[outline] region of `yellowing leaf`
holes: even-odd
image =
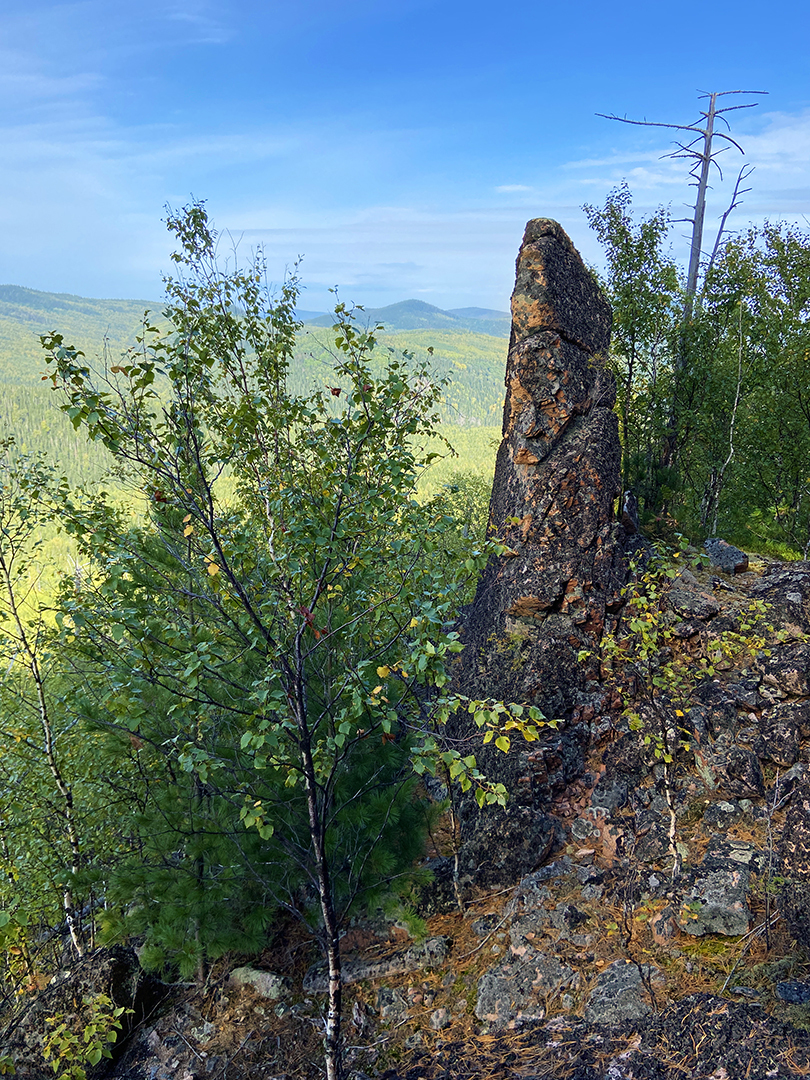
[[[189,524],[185,528],[183,532],[183,537],[189,537],[194,533],[194,529],[193,525]]]
[[[379,678],[384,679],[388,677],[390,673],[390,668],[387,666],[381,666],[377,667],[376,672]]]
[[[376,687],[373,689],[372,694],[376,695],[380,693],[381,693],[382,689],[383,689],[381,685]]]
[[[210,576],[216,576],[220,571],[220,567],[215,563],[209,562],[207,566],[207,571]]]
[[[183,524],[187,524],[191,519],[191,515],[189,512],[183,519]]]

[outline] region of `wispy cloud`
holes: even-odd
[[[232,23],[228,23],[212,14],[212,4],[186,0],[172,5],[167,12],[167,18],[185,28],[191,43],[222,45],[232,40],[236,35]],[[235,17],[232,11],[231,18]]]

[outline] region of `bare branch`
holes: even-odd
[[[740,170],[728,208],[723,213],[713,249],[707,265],[706,271],[707,275],[712,267],[719,249],[727,220],[731,213],[740,203],[740,196],[752,190],[751,188],[740,189],[740,184],[746,180],[754,170],[754,166],[746,163]]]

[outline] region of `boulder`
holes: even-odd
[[[810,950],[810,774],[805,770],[795,787],[783,829],[779,847],[780,877],[784,880],[780,890],[779,907],[792,936],[805,951]]]
[[[681,929],[691,936],[703,936],[710,933],[731,936],[748,933],[752,916],[747,900],[752,869],[760,868],[761,858],[752,845],[739,841],[727,841],[720,835],[713,837],[700,865],[687,873],[680,885],[682,904],[678,920]]]
[[[797,636],[802,633],[810,632],[810,562],[792,562],[790,563],[774,563],[767,566],[762,576],[751,585],[749,595],[751,599],[762,601],[769,606],[768,620],[777,624]]]
[[[370,979],[384,978],[423,969],[441,966],[447,958],[453,941],[446,937],[432,937],[407,949],[399,951],[382,959],[345,959],[342,963],[342,983],[347,984]],[[319,963],[312,966],[307,972],[303,981],[303,990],[308,993],[328,993],[328,972],[325,964]]]
[[[292,987],[289,979],[270,972],[256,969],[248,966],[232,969],[228,982],[234,986],[250,986],[260,996],[272,1000],[277,1000],[288,997]]]
[[[518,959],[509,958],[484,974],[479,981],[475,1015],[493,1029],[514,1028],[521,1022],[542,1019],[545,1015],[545,998],[570,984],[575,978],[575,972],[555,956],[532,950]]]
[[[713,565],[727,573],[734,574],[743,573],[748,570],[749,561],[746,553],[724,540],[716,538],[710,538],[705,541],[704,546]]]
[[[126,1033],[152,1010],[165,988],[156,980],[143,973],[134,950],[120,946],[98,950],[76,961],[70,968],[62,972],[16,1016],[8,1022],[0,1036],[0,1057],[7,1054],[14,1063],[16,1077],[20,1080],[42,1080],[47,1075],[53,1075],[51,1068],[44,1064],[43,1047],[52,1027],[46,1019],[54,1016],[74,1023],[77,1029],[83,1029],[83,1001],[104,993],[118,1007],[133,1011],[121,1015],[122,1027],[115,1045],[120,1046]],[[89,1080],[106,1075],[110,1061],[103,1059],[97,1066],[86,1066]]]
[[[752,749],[759,759],[789,768],[797,762],[799,753],[799,734],[797,728],[786,719],[774,719],[765,712],[759,719],[760,733]]]
[[[804,739],[810,738],[810,701],[801,701],[797,702],[784,702],[766,710],[762,715],[762,724],[766,727],[779,725],[796,732],[799,738]]]
[[[584,1017],[587,1022],[600,1025],[611,1025],[627,1020],[641,1020],[653,1013],[649,989],[660,983],[658,970],[652,965],[639,966],[627,960],[617,960],[600,973],[585,1009]]]
[[[711,619],[720,612],[720,606],[714,598],[704,591],[697,589],[688,589],[681,585],[676,583],[670,590],[667,597],[668,607],[682,618],[688,620],[696,619],[705,621]]]
[[[805,696],[810,695],[810,642],[797,642],[792,644],[776,646],[771,649],[770,656],[763,656],[759,662],[765,688],[772,687],[778,694],[785,695]]]

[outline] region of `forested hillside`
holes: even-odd
[[[1,286],[0,299],[0,435],[13,434],[20,449],[44,451],[75,483],[101,475],[111,462],[105,449],[76,434],[67,417],[56,408],[48,384],[41,381],[45,363],[39,336],[57,328],[67,343],[84,352],[91,363],[117,364],[142,331],[145,311],[161,314],[165,301],[102,300],[36,291],[15,286]],[[429,359],[436,376],[451,378],[441,410],[447,438],[463,455],[463,461],[449,461],[425,481],[431,488],[449,477],[457,466],[481,475],[490,469],[494,454],[492,441],[498,434],[503,394],[503,370],[507,342],[501,330],[509,325],[507,316],[481,308],[452,314],[414,300],[381,309],[356,312],[357,325],[366,327],[384,321],[387,329],[379,334],[378,357],[404,351]],[[302,394],[327,385],[334,363],[334,314],[305,323],[298,332],[289,370],[289,387]],[[462,428],[481,428],[476,434],[461,432]]]
[[[27,384],[38,378],[43,369],[43,359],[39,336],[56,328],[90,357],[100,355],[106,340],[111,355],[115,356],[124,348],[135,344],[146,309],[159,313],[162,305],[157,301],[91,299],[67,294],[48,293],[13,285],[1,285],[0,290],[0,383]]]

